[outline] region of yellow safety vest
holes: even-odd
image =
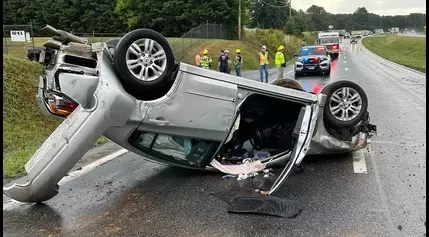
[[[278,51],[275,56],[275,64],[278,68],[282,66],[281,65],[285,63],[285,61],[284,54],[282,52]]]
[[[264,54],[261,52],[259,52],[259,61],[260,65],[264,65],[269,64],[268,56],[268,52],[264,52],[266,53]]]
[[[209,69],[210,65],[212,61],[210,57],[206,55],[202,57],[200,61],[201,65],[201,67],[208,69]]]

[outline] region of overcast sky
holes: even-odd
[[[325,1],[317,0],[292,0],[292,7],[296,9],[301,9],[305,11],[307,8],[314,4],[325,8],[325,10],[331,13],[352,13],[359,7],[365,7],[369,12],[382,15],[407,15],[411,13],[425,13],[426,9],[426,0],[359,0],[323,0]]]

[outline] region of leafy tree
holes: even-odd
[[[286,26],[286,30],[285,30],[287,34],[292,34],[297,36],[301,36],[303,32],[308,30],[308,24],[310,20],[310,19],[302,15],[295,15],[297,16],[293,16],[287,21]]]
[[[311,5],[306,11],[307,14],[315,24],[315,30],[319,31],[328,29],[330,19],[329,18],[328,12],[322,7],[314,5]]]
[[[269,28],[276,29],[280,29],[284,28],[287,19],[289,15],[289,6],[285,4],[285,0],[252,0],[250,6],[251,27],[255,27],[268,29]]]

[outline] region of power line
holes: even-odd
[[[269,7],[283,8],[290,7],[287,5],[273,5],[268,3],[263,0],[259,0],[266,5],[271,6]]]

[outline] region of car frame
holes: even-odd
[[[337,81],[326,86],[320,94],[305,92],[297,81],[285,79],[268,84],[193,66],[175,61],[173,52],[167,40],[157,32],[147,29],[138,29],[130,32],[120,39],[88,44],[86,40],[47,25],[43,29],[53,35],[39,56],[39,61],[45,66],[40,78],[37,97],[39,108],[45,113],[64,120],[40,147],[25,166],[27,175],[3,187],[3,193],[12,199],[23,202],[42,202],[50,199],[58,193],[58,183],[89,149],[98,137],[102,135],[123,147],[152,161],[191,169],[212,170],[235,174],[261,171],[266,167],[281,165],[283,170],[274,183],[264,194],[270,195],[277,191],[294,169],[299,166],[307,154],[342,154],[365,148],[376,131],[376,126],[369,123],[368,100],[364,90],[353,81]],[[238,164],[223,163],[218,154],[225,154],[225,148],[244,138],[248,139],[254,148],[275,147],[280,153],[246,163],[243,157]],[[286,109],[279,110],[277,106],[282,106]],[[282,127],[274,129],[279,123]],[[256,124],[252,121],[263,121]]]

